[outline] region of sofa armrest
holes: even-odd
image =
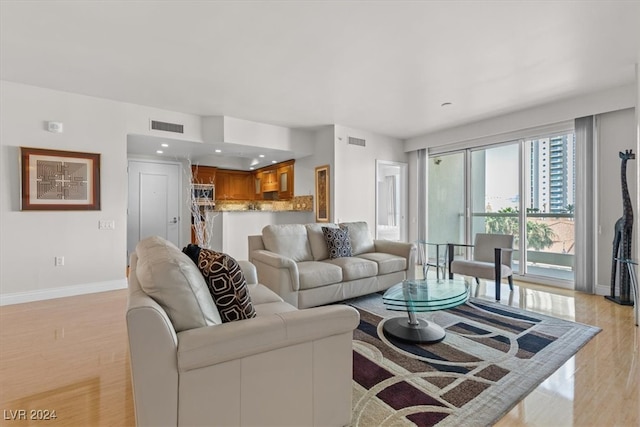
[[[353,331],[359,323],[359,312],[352,307],[344,305],[332,305],[282,313],[184,331],[178,334],[178,370],[184,372],[281,348]]]
[[[296,262],[291,259],[266,250],[254,250],[251,254],[252,261],[256,268],[259,282],[263,284],[282,297],[284,301],[296,307],[298,306],[298,292],[300,288],[299,279],[299,272]]]
[[[237,260],[238,263],[245,277],[247,284],[258,284],[257,273],[255,266],[251,262],[244,260]]]
[[[374,246],[376,252],[386,253],[398,256],[403,257],[407,260],[407,279],[411,280],[415,278],[415,266],[417,262],[417,247],[415,243],[402,242],[386,240],[374,240]]]

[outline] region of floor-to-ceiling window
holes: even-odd
[[[526,181],[527,196],[524,202],[524,213],[527,219],[527,251],[525,255],[526,273],[532,276],[541,276],[566,281],[574,281],[575,229],[574,218],[575,196],[575,136],[572,131],[533,139],[524,140],[524,160],[523,164]]]
[[[428,240],[438,242],[461,242],[472,243],[476,233],[496,233],[513,234],[515,238],[513,261],[514,275],[568,287],[573,282],[574,248],[575,164],[575,137],[573,132],[564,132],[486,146],[474,147],[450,153],[442,152],[430,155],[428,170]]]
[[[469,241],[473,241],[473,236],[478,233],[511,234],[515,236],[514,247],[518,248],[519,242],[520,219],[519,210],[521,200],[520,193],[520,179],[519,144],[515,142],[506,144],[470,150],[470,175],[471,233]]]

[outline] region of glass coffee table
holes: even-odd
[[[409,317],[399,317],[388,319],[383,326],[384,332],[401,340],[417,343],[434,343],[443,340],[445,336],[445,331],[441,326],[416,317],[415,313],[443,310],[455,307],[464,303],[469,299],[469,288],[463,279],[427,279],[425,280],[406,280],[389,288],[383,295],[383,301],[387,309],[395,311],[406,311]]]

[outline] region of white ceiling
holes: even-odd
[[[640,61],[640,1],[256,1],[3,1],[0,5],[0,77],[6,80],[205,116],[222,115],[292,127],[313,127],[328,124],[339,124],[404,139],[437,130],[597,90],[634,83],[634,64]]]

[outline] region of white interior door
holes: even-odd
[[[128,201],[127,232],[127,256],[134,251],[138,241],[147,237],[156,235],[164,238],[179,246],[180,242],[180,206],[181,170],[179,164],[159,163],[140,161],[128,161],[129,196]]]
[[[379,239],[399,241],[407,241],[408,235],[408,221],[407,217],[408,195],[407,182],[408,178],[407,163],[378,160],[376,162],[376,238]]]

